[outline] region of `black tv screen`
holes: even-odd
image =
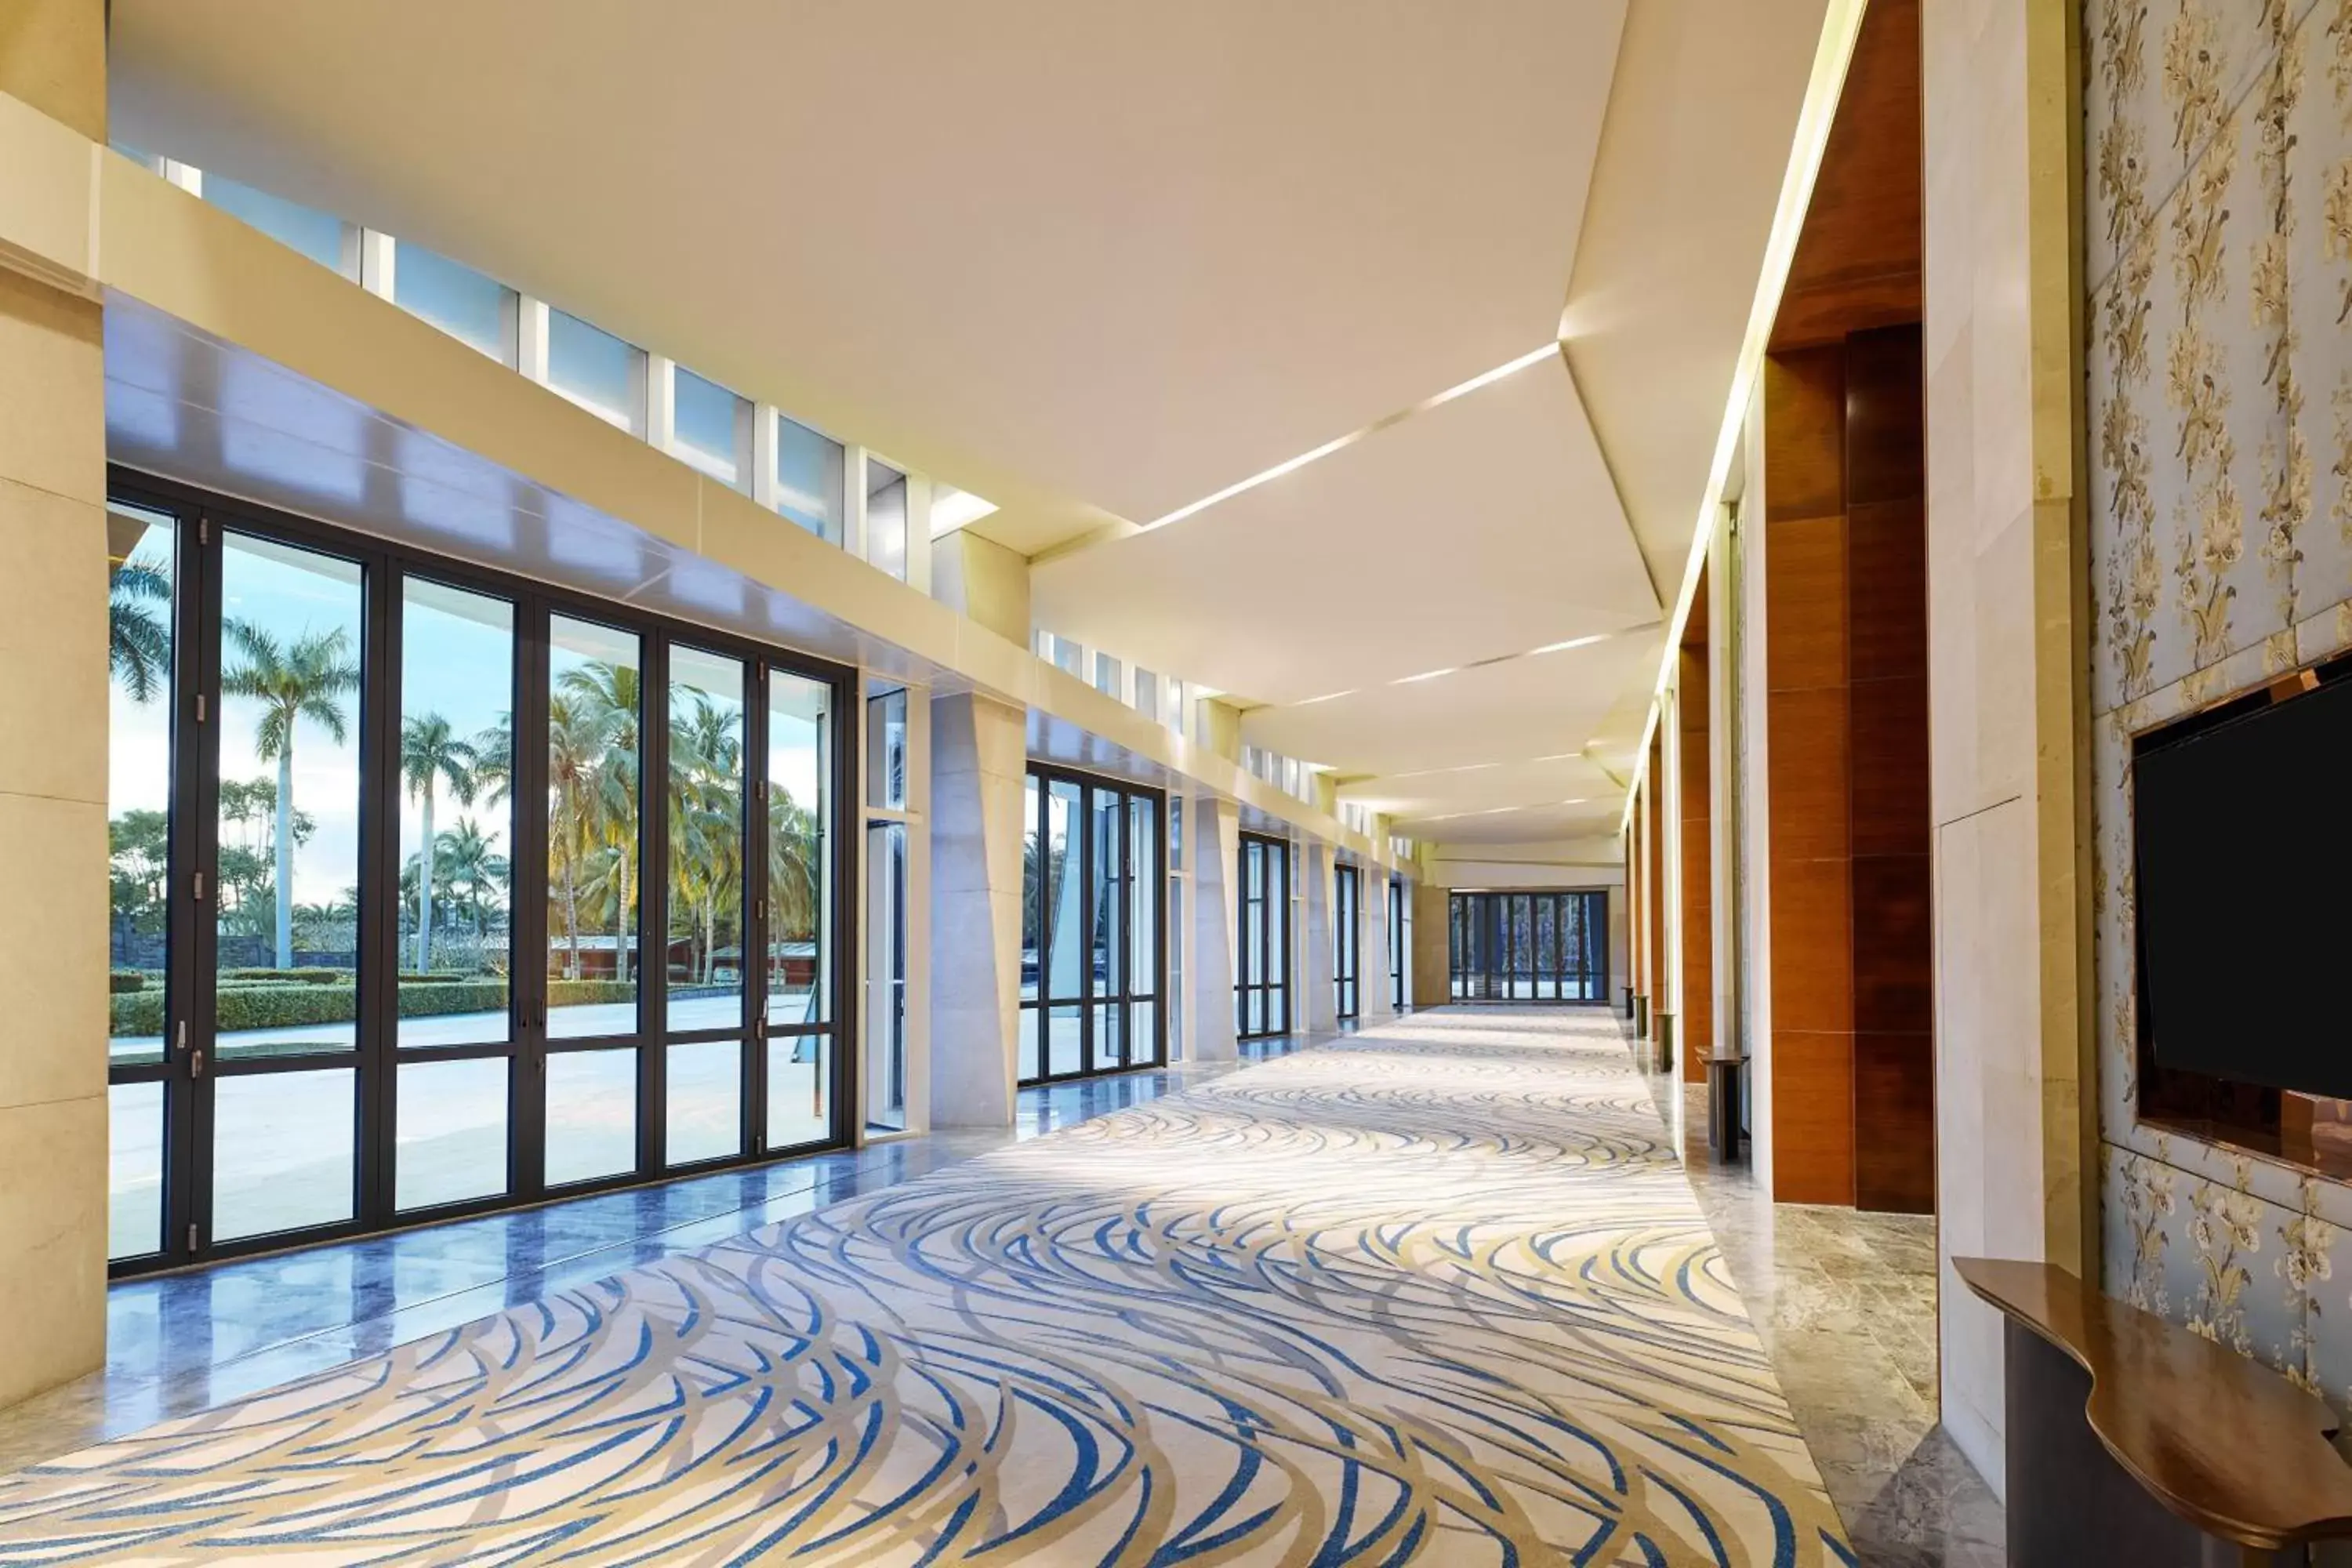
[[[2134,825],[2141,1025],[2158,1067],[2269,1088],[2352,1100],[2352,682],[2336,680],[2273,704],[2258,699],[2247,710],[2144,739],[2134,760]]]

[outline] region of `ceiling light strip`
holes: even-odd
[[[1677,654],[1722,506],[1723,492],[1804,222],[1863,18],[1865,0],[1830,0],[1779,200],[1681,585],[1678,590],[1651,704],[1637,747],[1621,819],[1621,833],[1631,827],[1635,797],[1645,774],[1651,740],[1660,721],[1664,697],[1677,670]]]
[[[1396,412],[1139,526],[1139,531],[1150,531],[1182,520],[1301,468],[1411,417],[1505,378],[1546,358],[1559,356],[1560,345],[1553,341],[1404,409]]]

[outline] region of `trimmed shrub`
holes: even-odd
[[[110,996],[110,1028],[114,1037],[159,1036],[163,1032],[164,994],[159,989],[114,994]]]
[[[319,967],[315,968],[298,967],[288,969],[262,968],[239,968],[222,971],[217,979],[223,984],[292,983],[309,984],[352,984],[354,973],[348,969]]]
[[[141,992],[146,988],[146,976],[143,972],[133,970],[114,970],[110,973],[110,994],[118,995]]]
[[[309,984],[273,981],[222,985],[217,992],[218,1027],[225,1032],[350,1022],[356,1013],[356,990],[350,983]],[[418,1017],[502,1010],[507,1005],[503,982],[453,975],[423,986],[404,988],[400,1000],[403,1016]],[[110,999],[110,1030],[117,1037],[162,1034],[163,1030],[164,995],[161,989],[114,993]],[[635,986],[624,982],[551,980],[550,1003],[555,1005],[619,1003],[635,999]]]

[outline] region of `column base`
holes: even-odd
[[[1709,1138],[1713,1157],[1718,1164],[1738,1164],[1744,1157],[1742,1122],[1744,1115],[1742,1058],[1711,1058],[1707,1064]]]
[[[1633,1017],[1636,1037],[1645,1039],[1650,1037],[1651,1027],[1648,1000],[1646,996],[1636,994],[1633,998]]]
[[[1654,1016],[1655,1031],[1654,1070],[1664,1074],[1675,1071],[1675,1014],[1662,1011]]]

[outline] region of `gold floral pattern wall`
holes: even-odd
[[[2352,1218],[2352,1188],[2233,1150],[2140,1126],[2136,1112],[2129,735],[2294,666],[2352,647],[2352,0],[2084,0],[2086,374],[2090,447],[2095,869],[2105,1287],[2270,1363],[2352,1412],[2352,1296],[2334,1274],[2330,1255]],[[2264,809],[2252,787],[2242,809]]]

